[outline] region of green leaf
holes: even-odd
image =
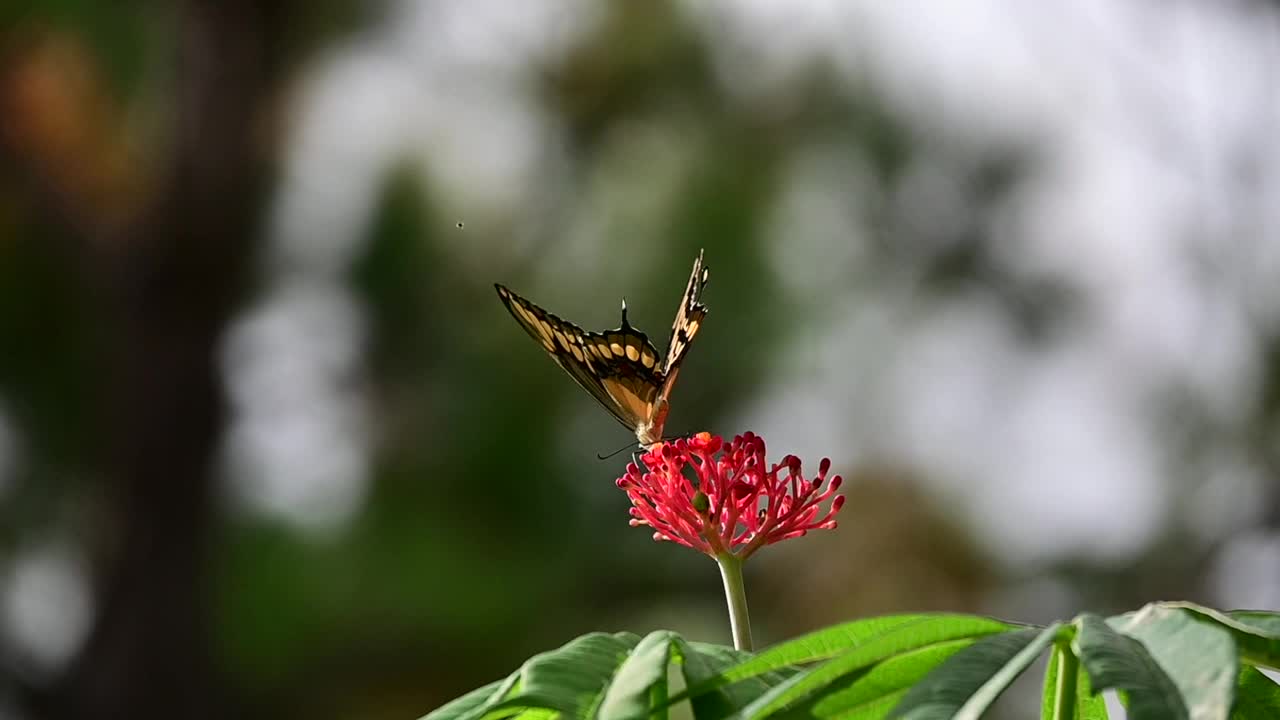
[[[1236,702],[1231,715],[1232,720],[1264,720],[1280,717],[1280,685],[1255,668],[1246,665],[1241,671],[1237,686]]]
[[[598,708],[617,670],[640,641],[639,637],[630,633],[591,633],[575,639],[560,648],[533,656],[516,672],[517,680],[503,696],[494,697],[461,716],[459,720],[500,717],[542,709],[563,713],[567,717],[578,718],[587,717]]]
[[[890,716],[912,720],[977,719],[998,697],[1054,640],[1062,626],[1056,623],[1042,630],[1031,628],[988,637],[957,653],[909,691]]]
[[[828,659],[876,639],[892,636],[908,643],[902,646],[903,651],[945,640],[967,637],[975,638],[1009,630],[1011,625],[994,619],[976,616],[943,614],[910,614],[871,618],[845,623],[817,631],[774,646],[725,673],[722,682],[734,682],[761,672]],[[914,636],[918,643],[912,646],[908,640]]]
[[[761,673],[724,687],[720,677],[729,668],[740,665],[752,658],[751,654],[723,646],[681,640],[677,644],[681,657],[681,666],[686,686],[691,688],[702,687],[698,692],[682,694],[679,698],[671,698],[672,703],[689,694],[694,716],[700,718],[723,718],[737,711],[771,688],[797,672],[795,668],[787,667]]]
[[[738,650],[729,646],[681,639],[679,644],[684,651],[705,659],[709,663],[709,667],[714,667],[714,674],[720,674],[728,669],[743,664],[755,656],[750,652]],[[700,678],[704,680],[709,678]]]
[[[673,642],[678,636],[670,631],[655,631],[640,641],[618,669],[601,702],[597,716],[603,720],[642,720],[650,716],[651,708],[656,704],[665,704],[666,696],[667,671]]]
[[[505,704],[483,716],[488,720],[550,720],[561,717],[560,711],[542,707],[522,707]]]
[[[1280,613],[1265,611],[1232,611],[1228,613],[1186,602],[1164,603],[1165,607],[1179,608],[1191,612],[1200,618],[1220,625],[1231,631],[1243,659],[1252,664],[1280,669]]]
[[[1057,645],[1052,652],[1045,679],[1041,714],[1042,720],[1109,720],[1104,698],[1092,692],[1087,673],[1079,671],[1078,660],[1067,647]],[[1062,669],[1065,665],[1067,669],[1064,676]]]
[[[1128,692],[1128,715],[1134,720],[1154,719],[1175,720],[1189,718],[1189,714],[1178,688],[1139,641],[1113,630],[1100,616],[1085,613],[1076,619],[1078,631],[1073,642],[1073,650],[1089,674],[1093,687],[1099,690],[1112,688]]]
[[[1237,650],[1231,632],[1218,624],[1205,622],[1185,609],[1166,604],[1150,604],[1136,613],[1107,621],[1113,628],[1140,641],[1163,671],[1174,683],[1183,699],[1189,716],[1198,720],[1226,720],[1230,713],[1238,669]]]
[[[1272,639],[1280,639],[1280,612],[1257,610],[1236,610],[1227,613],[1231,618]]]
[[[973,644],[971,638],[945,642],[915,650],[887,659],[862,672],[855,673],[853,681],[842,687],[838,686],[816,696],[801,708],[807,717],[849,720],[868,718],[881,718],[898,703],[908,690],[954,654]]]
[[[1063,690],[1058,687],[1061,661],[1063,654],[1061,648],[1055,647],[1050,657],[1043,685],[1041,713],[1041,720],[1064,720],[1061,713],[1056,710],[1063,701],[1059,700]],[[1070,691],[1074,694],[1074,686]]]
[[[1105,700],[1100,690],[1092,689],[1088,674],[1084,672],[1077,672],[1077,714],[1078,720],[1108,720],[1109,716]]]
[[[734,717],[745,719],[765,717],[779,709],[802,699],[853,672],[867,668],[892,657],[946,642],[985,636],[1009,626],[990,619],[970,616],[938,615],[888,617],[892,622],[869,624],[849,633],[848,625],[838,627],[843,631],[837,635],[818,633],[802,638],[806,643],[793,642],[762,654],[753,660],[726,673],[726,677],[733,677],[745,667],[770,666],[782,658],[807,657],[827,657],[837,645],[849,650],[829,661],[798,673],[760,696]],[[867,632],[868,628],[874,628],[876,632]]]
[[[466,716],[477,708],[492,701],[499,700],[516,678],[516,673],[505,679],[492,682],[455,699],[424,716],[419,720],[452,720]]]
[[[575,639],[558,650],[534,656],[522,666],[519,694],[508,700],[521,700],[522,704],[555,709],[573,717],[584,717],[586,708],[597,708],[603,694],[620,665],[640,640],[637,636],[627,633],[612,635],[601,633],[592,633]]]

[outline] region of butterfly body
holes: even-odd
[[[708,310],[700,301],[701,292],[709,277],[709,270],[703,266],[700,252],[678,310],[665,356],[660,353],[646,335],[629,324],[625,299],[622,306],[622,322],[618,328],[599,332],[588,331],[547,311],[500,284],[494,284],[500,299],[515,319],[555,362],[622,424],[632,430],[641,444],[647,448],[661,442],[663,428],[669,409],[669,397],[681,364]]]

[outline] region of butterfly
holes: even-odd
[[[589,332],[547,311],[500,284],[495,285],[499,298],[518,323],[550,356],[565,371],[615,418],[634,433],[640,444],[648,448],[661,442],[663,428],[669,408],[669,397],[681,364],[708,311],[699,299],[710,275],[701,251],[694,263],[692,272],[674,321],[665,356],[661,356],[646,334],[629,325],[625,298],[622,303],[622,318],[620,328],[598,332]]]

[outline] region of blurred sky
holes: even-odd
[[[319,546],[340,545],[367,512],[387,445],[453,441],[465,421],[440,409],[417,416],[387,398],[400,390],[463,401],[489,383],[529,382],[547,405],[553,463],[585,478],[545,490],[624,524],[610,481],[617,469],[591,459],[628,439],[528,342],[487,288],[497,280],[590,330],[613,326],[622,294],[653,335],[662,336],[701,237],[670,239],[691,183],[724,153],[708,117],[732,117],[747,128],[795,127],[822,86],[835,107],[871,105],[911,148],[888,174],[873,142],[853,143],[843,121],[813,122],[759,152],[775,163],[749,236],[706,240],[711,315],[676,392],[670,429],[761,433],[776,456],[793,451],[811,464],[828,455],[848,477],[909,483],[1002,579],[983,590],[976,607],[1034,621],[1077,610],[1070,598],[1097,598],[1070,576],[1081,567],[1111,583],[1163,551],[1205,553],[1200,574],[1172,586],[1222,607],[1280,608],[1280,515],[1276,515],[1280,417],[1270,406],[1280,336],[1280,10],[1275,3],[1201,0],[1061,3],[679,0],[668,19],[707,51],[714,101],[704,106],[657,82],[650,111],[592,126],[591,114],[545,88],[592,86],[591,62],[580,57],[623,14],[644,25],[643,6],[612,10],[590,0],[469,0],[465,2],[393,2],[300,64],[284,98],[276,183],[267,202],[260,288],[226,333],[218,358],[232,412],[219,461],[232,514],[282,526]],[[493,380],[439,371],[406,387],[379,381],[375,311],[351,274],[371,249],[390,180],[408,169],[428,211],[432,249],[421,266],[445,281],[428,318],[462,317],[468,325],[417,357],[494,355],[512,376]],[[0,604],[6,634],[44,666],[72,655],[91,615],[80,549],[53,531],[32,534],[6,569]],[[24,429],[11,421],[0,395],[0,502],[24,459]],[[825,537],[809,547],[828,564],[850,551]],[[675,551],[646,545],[639,529],[623,537],[630,555]],[[890,543],[865,566],[873,578],[896,562]],[[679,623],[677,610],[648,609],[656,622]],[[839,534],[860,521],[852,502]]]

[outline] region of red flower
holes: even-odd
[[[820,504],[836,492],[843,481],[837,474],[823,487],[830,464],[829,458],[821,460],[818,476],[810,481],[801,476],[801,461],[793,455],[785,456],[781,463],[767,467],[764,440],[750,432],[736,437],[726,447],[721,437],[704,432],[688,439],[679,439],[661,444],[641,456],[643,468],[631,462],[616,484],[627,493],[633,505],[631,525],[653,527],[655,540],[673,541],[714,557],[727,552],[744,559],[765,545],[806,534],[808,530],[836,528],[834,517],[843,505],[844,497],[837,494],[824,514]],[[685,473],[689,466],[696,480]]]

